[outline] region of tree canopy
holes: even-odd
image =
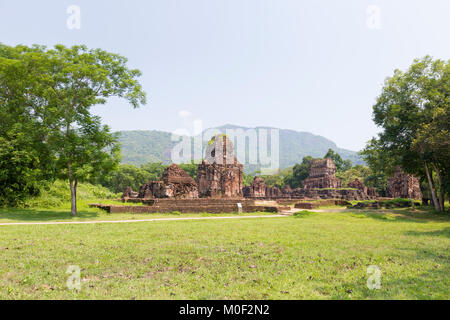
[[[450,157],[449,156],[450,130],[450,81],[449,77],[450,67],[449,61],[435,60],[427,56],[421,59],[416,59],[406,72],[395,70],[394,75],[386,79],[382,92],[373,108],[373,115],[374,121],[382,130],[379,135],[368,143],[362,154],[373,169],[385,172],[392,172],[395,166],[400,165],[406,172],[426,177],[436,210],[444,210],[444,194],[449,192],[448,186]],[[436,188],[439,193],[439,200],[436,194]],[[433,180],[435,174],[437,182]]]
[[[90,179],[100,172],[106,172],[116,167],[119,160],[119,148],[116,137],[112,135],[108,127],[101,124],[100,118],[91,113],[91,106],[105,104],[108,98],[114,96],[126,99],[135,109],[146,102],[145,94],[137,79],[141,74],[139,70],[126,68],[127,58],[99,49],[89,49],[84,46],[75,46],[68,48],[62,45],[57,45],[52,49],[36,45],[31,47],[23,46],[11,47],[0,45],[0,100],[3,113],[14,112],[13,116],[7,117],[5,133],[12,133],[16,128],[20,132],[27,128],[33,128],[31,150],[34,150],[41,170],[51,177],[61,177],[69,180],[72,196],[72,214],[76,215],[76,189],[79,181]]]

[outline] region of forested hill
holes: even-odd
[[[279,129],[280,139],[280,164],[281,168],[286,168],[300,162],[304,156],[323,157],[327,152],[329,148],[340,154],[344,160],[349,159],[355,164],[362,162],[357,152],[339,148],[334,142],[321,136],[316,135],[306,132],[300,132],[292,130]],[[119,131],[119,140],[122,145],[122,163],[139,165],[149,162],[157,162],[170,163],[170,151],[176,142],[171,142],[171,133],[162,131],[151,130],[153,131]],[[228,125],[216,128],[224,132],[228,128],[241,128],[245,130],[249,128]]]

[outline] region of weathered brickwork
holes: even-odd
[[[199,195],[201,197],[224,198],[239,198],[243,197],[243,165],[239,163],[234,155],[234,150],[232,142],[224,135],[217,135],[210,140],[206,149],[206,157],[198,167],[197,172],[197,180]]]
[[[399,166],[394,174],[394,175],[388,178],[387,185],[386,193],[388,197],[395,198],[403,198],[418,199],[422,199],[422,193],[420,187],[420,183],[418,178],[412,175],[405,173]]]
[[[341,181],[336,178],[335,174],[336,170],[336,166],[331,158],[324,159],[316,159],[311,161],[309,169],[309,177],[302,182],[305,188],[341,188]]]

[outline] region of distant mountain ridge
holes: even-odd
[[[244,131],[250,129],[279,129],[280,157],[280,167],[283,169],[293,165],[302,161],[302,158],[309,155],[313,157],[323,157],[330,148],[341,155],[344,160],[350,159],[355,164],[359,164],[363,163],[357,152],[337,147],[334,142],[324,137],[307,132],[300,132],[293,130],[268,127],[259,127],[253,128],[231,125],[226,125],[215,128],[226,134],[226,129],[243,129]],[[147,131],[118,131],[119,141],[122,146],[122,163],[138,165],[150,162],[162,162],[166,164],[171,163],[170,157],[171,149],[178,143],[171,141],[172,134],[168,132],[153,130]],[[246,171],[252,168],[248,167]]]

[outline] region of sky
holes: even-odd
[[[194,120],[201,120],[204,129],[227,124],[241,125],[246,127],[267,126],[310,132],[333,140],[339,147],[357,151],[362,149],[367,141],[380,130],[372,123],[372,107],[381,91],[384,80],[396,69],[405,69],[417,58],[427,55],[442,59],[450,59],[450,1],[446,0],[306,0],[130,0],[126,1],[42,0],[0,0],[0,42],[11,45],[35,43],[50,46],[61,43],[65,45],[84,44],[92,48],[101,48],[127,57],[129,67],[141,70],[143,74],[140,80],[148,97],[147,105],[135,110],[124,100],[110,99],[107,104],[93,107],[93,112],[114,130],[162,130],[171,132],[182,129],[192,132]],[[78,20],[75,11],[67,10],[74,4],[81,11]]]

